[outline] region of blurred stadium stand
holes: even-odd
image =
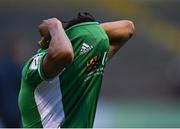
[[[135,24],[136,28],[135,35],[107,65],[107,69],[106,70],[96,116],[95,127],[180,127],[180,43],[179,39],[180,35],[180,0],[98,0],[100,1],[93,0],[89,1],[79,0],[74,1],[70,0],[45,0],[34,0],[28,1],[20,0],[14,1],[0,1],[0,26],[1,30],[0,41],[0,58],[7,54],[7,45],[11,45],[10,41],[15,42],[15,44],[19,44],[21,42],[19,53],[15,53],[16,58],[21,65],[32,55],[34,54],[37,49],[36,43],[40,37],[38,33],[37,27],[41,20],[51,17],[57,17],[63,20],[69,20],[75,16],[78,12],[85,11],[92,13],[100,22],[124,19],[131,19]]]

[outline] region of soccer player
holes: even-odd
[[[78,17],[69,22],[64,28],[62,22],[56,18],[52,18],[45,20],[40,24],[39,29],[42,39],[39,43],[40,48],[39,52],[28,61],[23,68],[21,88],[19,96],[19,105],[22,115],[23,127],[34,128],[38,127],[47,128],[60,128],[58,127],[67,128],[92,128],[94,120],[98,98],[101,86],[104,70],[106,63],[133,34],[134,30],[134,26],[132,22],[127,20],[122,20],[113,22],[101,23],[96,22],[90,14],[84,13],[83,15],[79,13]]]

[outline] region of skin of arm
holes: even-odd
[[[108,60],[125,44],[132,36],[134,33],[135,28],[133,22],[128,20],[122,20],[118,21],[104,23],[101,23],[100,26],[104,29],[107,34],[109,38],[110,44],[110,49],[108,55]]]
[[[48,44],[48,52],[43,61],[43,70],[45,75],[48,79],[52,78],[56,76],[66,67],[70,64],[72,63],[74,55],[73,50],[71,43],[64,30],[61,22],[56,18],[50,18],[52,19],[44,20],[39,26],[39,30],[43,40],[50,36],[51,38],[51,39]],[[38,43],[42,43],[38,45],[41,47],[43,42],[40,42]]]

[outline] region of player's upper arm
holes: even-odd
[[[134,25],[132,21],[126,20],[121,20],[119,21],[103,23],[100,24],[103,29],[104,29],[108,36],[110,41],[110,47],[108,57],[109,60],[124,44],[124,43],[128,41],[132,36],[134,32]]]

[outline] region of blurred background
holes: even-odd
[[[35,54],[38,48],[36,44],[40,37],[38,31],[37,27],[41,22],[41,20],[52,17],[57,17],[63,20],[69,20],[75,16],[79,12],[87,11],[94,15],[99,22],[103,22],[124,19],[128,19],[134,22],[136,29],[134,37],[129,41],[107,65],[104,78],[96,115],[94,127],[145,127],[180,127],[180,0],[94,0],[33,0],[29,1],[21,0],[0,0],[0,87],[0,127],[20,127],[20,117],[17,105],[17,98],[20,86],[21,71],[22,67],[29,57]]]

